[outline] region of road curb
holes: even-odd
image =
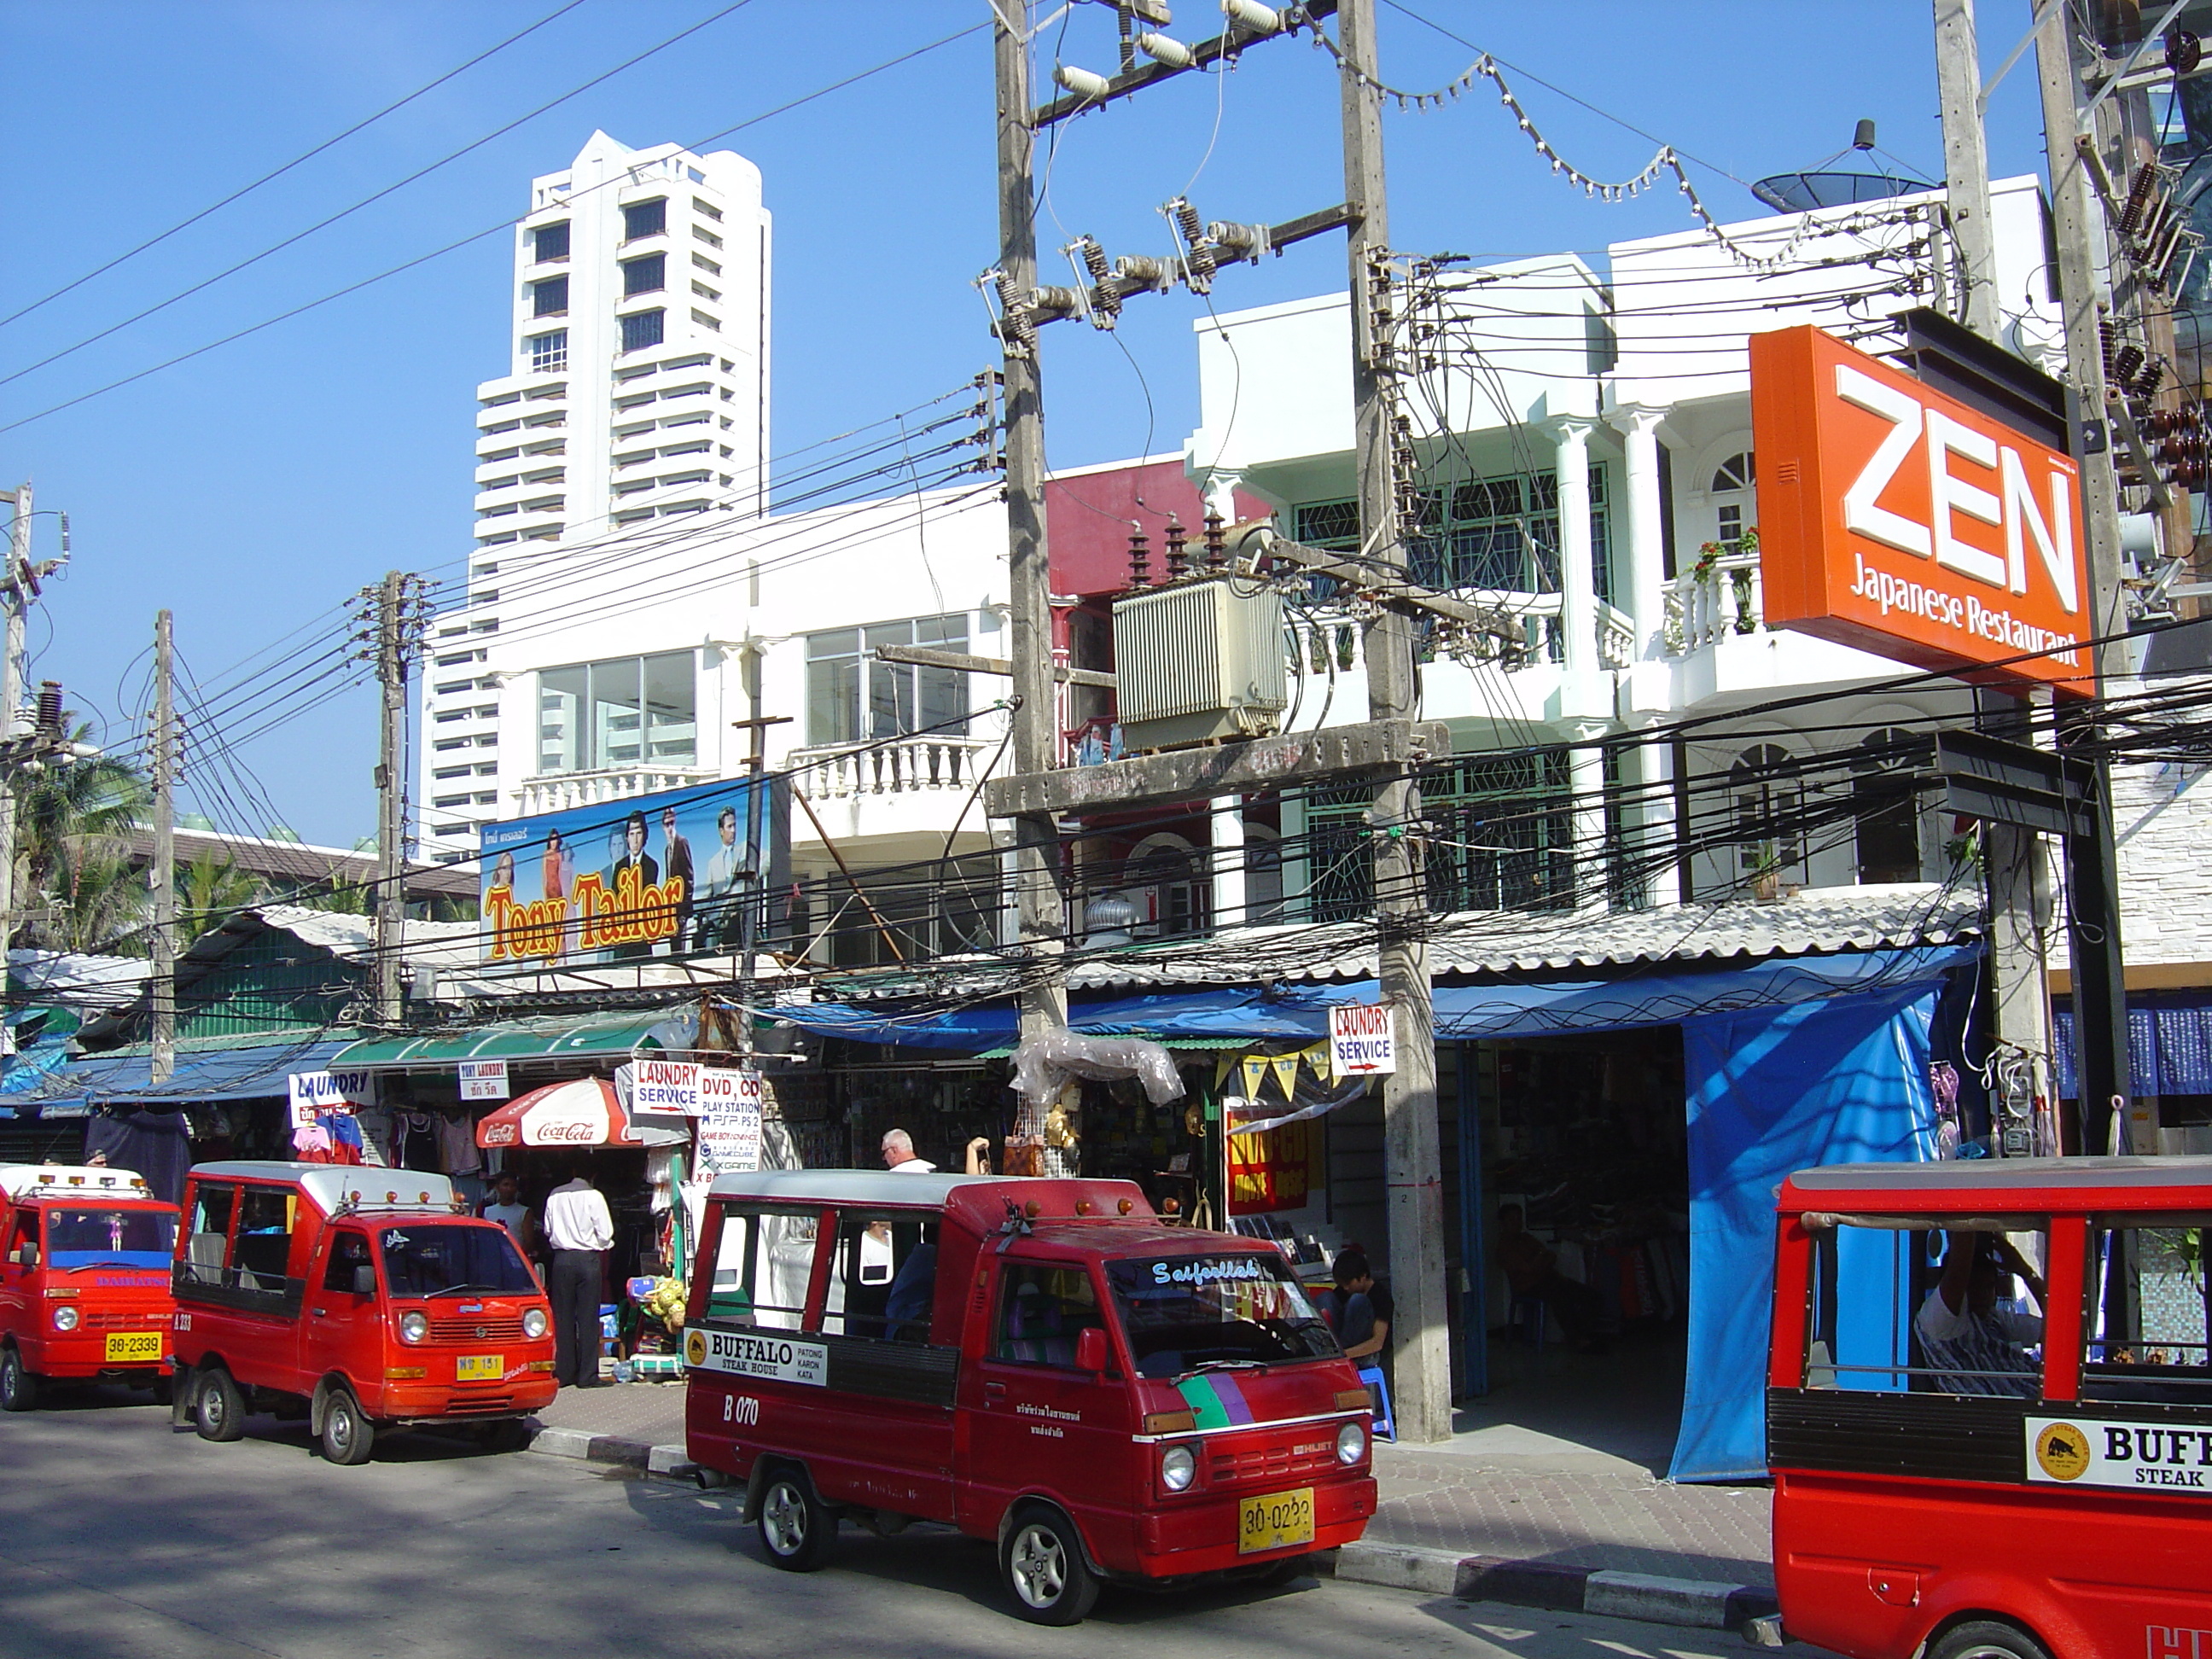
[[[1778,1607],[1772,1591],[1759,1587],[1457,1553],[1425,1547],[1363,1541],[1341,1547],[1333,1570],[1337,1578],[1460,1599],[1635,1620],[1684,1627],[1742,1630],[1776,1613]]]
[[[625,1466],[642,1469],[647,1474],[688,1480],[694,1475],[696,1467],[689,1458],[684,1446],[656,1444],[614,1436],[595,1435],[580,1430],[542,1426],[535,1431],[526,1449],[532,1453],[563,1458]]]

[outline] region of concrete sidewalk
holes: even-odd
[[[1459,1414],[1452,1441],[1419,1448],[1376,1443],[1374,1460],[1382,1502],[1363,1541],[1340,1553],[1337,1576],[1468,1598],[1619,1613],[1709,1627],[1739,1626],[1771,1609],[1770,1495],[1764,1486],[1675,1486],[1659,1477],[1673,1439],[1672,1422],[1611,1402],[1612,1416],[1593,1425],[1576,1421],[1589,1400],[1570,1376],[1551,1375],[1512,1387]],[[684,1453],[684,1390],[680,1383],[639,1382],[562,1394],[538,1417],[544,1428],[532,1449],[675,1474],[690,1472]],[[1653,1398],[1667,1399],[1668,1380],[1661,1373],[1650,1379]]]

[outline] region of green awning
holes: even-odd
[[[452,1065],[465,1060],[561,1060],[624,1056],[643,1043],[654,1028],[680,1016],[676,1011],[662,1009],[594,1016],[563,1015],[491,1024],[463,1030],[365,1040],[348,1045],[327,1061],[329,1068],[404,1069]]]

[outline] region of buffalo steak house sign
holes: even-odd
[[[2087,580],[2078,526],[2079,478],[2073,461],[2014,428],[1808,325],[1752,336],[1750,359],[1765,620],[1787,627],[1913,664],[1990,683],[2039,683],[2082,696],[2089,693]]]

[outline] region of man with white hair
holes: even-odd
[[[936,1172],[937,1166],[933,1163],[921,1158],[915,1154],[910,1136],[905,1129],[894,1127],[884,1135],[881,1144],[881,1152],[884,1164],[891,1172],[922,1175]]]

